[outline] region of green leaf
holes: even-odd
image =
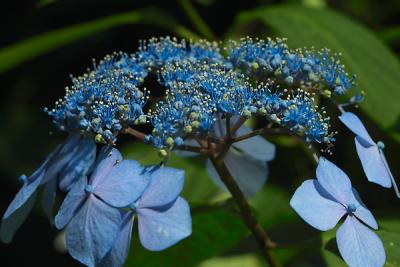
[[[157,26],[168,30],[182,37],[196,39],[197,36],[184,27],[176,23],[174,19],[161,10],[153,8],[149,8],[116,14],[103,18],[70,26],[52,31],[30,38],[0,49],[0,73],[7,71],[27,61],[71,43],[118,26],[134,24],[148,24]]]
[[[251,206],[255,209],[258,221],[262,224],[264,228],[269,228],[281,223],[290,221],[296,217],[296,215],[292,208],[290,207],[289,202],[290,197],[288,193],[281,189],[275,186],[267,184],[263,190],[259,192],[249,201]],[[265,204],[268,203],[268,205]]]
[[[361,105],[361,109],[383,128],[390,131],[391,135],[400,141],[400,106],[397,101],[400,97],[400,64],[391,51],[370,31],[358,23],[334,11],[325,9],[313,9],[300,6],[285,5],[268,6],[240,13],[236,19],[235,26],[243,30],[247,25],[250,29],[253,22],[260,22],[266,27],[271,28],[281,37],[287,37],[289,45],[293,47],[313,46],[318,48],[327,47],[342,54],[343,63],[348,67],[350,73],[356,73],[359,88],[367,93],[365,101]],[[263,33],[266,34],[265,27]],[[246,34],[241,31],[241,35]]]
[[[137,233],[134,233],[134,240],[130,254],[126,266],[132,266],[150,267],[157,266],[170,267],[183,266],[188,267],[195,266],[200,262],[206,259],[219,254],[228,248],[233,246],[240,240],[246,236],[248,232],[246,228],[237,215],[221,209],[217,210],[208,210],[206,208],[204,212],[194,212],[192,215],[193,233],[190,237],[180,242],[176,245],[166,250],[159,252],[151,252],[144,249],[140,244],[137,237]]]
[[[391,27],[380,32],[379,34],[384,41],[389,44],[392,43],[396,43],[400,41],[400,26],[394,26],[396,27]]]
[[[229,267],[244,267],[242,266],[251,267],[267,267],[267,265],[263,259],[254,254],[241,254],[243,255],[239,255],[220,257],[216,257],[206,261],[200,264],[198,267],[222,267],[220,266]]]
[[[184,198],[191,202],[204,202],[202,203],[210,202],[210,200],[219,190],[209,178],[205,168],[205,157],[199,157],[187,158],[179,157],[172,152],[166,166],[184,170],[185,172],[185,183],[182,195]],[[136,142],[122,149],[122,153],[128,158],[134,159],[145,165],[158,164],[162,161],[153,147],[140,142]]]
[[[384,219],[379,222],[380,229],[377,233],[381,238],[385,248],[387,258],[385,266],[390,267],[400,266],[400,221],[397,217],[397,219]]]

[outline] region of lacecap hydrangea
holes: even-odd
[[[65,96],[56,101],[54,108],[45,108],[57,128],[68,133],[68,138],[52,152],[32,175],[19,177],[23,186],[3,216],[0,232],[3,241],[10,242],[15,232],[21,225],[33,207],[39,188],[43,187],[44,206],[46,213],[58,229],[65,229],[66,246],[71,256],[86,266],[122,266],[128,255],[134,218],[138,218],[139,236],[142,245],[148,250],[157,251],[165,249],[190,236],[192,229],[189,205],[180,195],[184,182],[184,171],[168,167],[168,158],[172,152],[185,156],[203,154],[209,157],[206,167],[211,178],[217,185],[231,193],[245,219],[252,215],[245,198],[255,195],[265,184],[268,173],[267,162],[273,160],[276,146],[258,135],[269,134],[281,134],[295,136],[305,142],[308,147],[322,146],[322,151],[330,153],[337,132],[331,130],[330,118],[322,105],[334,103],[343,113],[339,119],[356,134],[357,151],[369,180],[385,187],[397,187],[382,152],[383,144],[373,142],[358,118],[344,111],[343,107],[363,100],[357,93],[348,103],[338,104],[337,96],[345,94],[355,84],[355,76],[347,73],[337,55],[327,50],[289,49],[284,39],[258,39],[244,38],[238,41],[232,41],[225,47],[220,43],[201,40],[195,42],[166,37],[140,42],[138,50],[131,54],[119,52],[108,55],[98,63],[94,60],[91,70],[80,76],[71,76],[72,84],[65,89]],[[385,252],[379,239],[370,229],[362,225],[360,220],[377,230],[377,224],[371,213],[363,205],[357,193],[340,194],[338,190],[352,190],[349,180],[336,166],[313,153],[318,162],[317,180],[307,180],[295,193],[291,205],[305,221],[320,230],[332,229],[344,214],[347,219],[338,232],[338,245],[344,260],[351,266],[382,266],[385,260]],[[157,149],[161,158],[159,166],[142,166],[135,160],[123,158],[116,147],[121,134],[131,135]],[[359,248],[360,244],[345,238],[349,234],[368,239],[369,249]],[[53,213],[57,188],[64,192],[65,197],[57,213]],[[252,118],[258,118],[266,125],[254,130],[244,124]],[[153,88],[144,88],[150,79],[157,83],[163,96],[155,96]],[[312,216],[320,207],[325,211],[326,219]],[[256,238],[262,229],[253,232],[256,223],[245,220]],[[343,181],[334,187],[330,171]],[[376,257],[368,255],[372,251]]]

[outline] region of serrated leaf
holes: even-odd
[[[365,101],[360,104],[362,110],[384,129],[388,130],[393,137],[400,141],[400,106],[397,101],[400,97],[400,63],[391,51],[370,31],[365,27],[347,17],[329,9],[314,9],[292,5],[279,5],[277,6],[269,6],[241,12],[237,17],[235,25],[243,29],[252,22],[261,22],[264,26],[274,30],[279,37],[288,37],[288,44],[293,47],[315,47],[320,48],[327,47],[334,51],[342,54],[342,61],[348,68],[349,72],[357,74],[357,81],[359,89],[364,90],[367,94]],[[263,33],[267,33],[265,27]]]

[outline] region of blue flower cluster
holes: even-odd
[[[265,116],[271,121],[288,128],[295,133],[306,136],[309,142],[323,142],[328,143],[334,140],[329,132],[329,119],[319,112],[312,95],[301,90],[289,95],[287,90],[280,92],[273,82],[264,83],[254,86],[248,81],[245,75],[232,70],[228,70],[216,64],[200,65],[188,62],[179,64],[169,64],[162,69],[160,76],[160,83],[167,87],[166,100],[159,102],[153,113],[149,115],[154,129],[152,135],[147,137],[147,141],[151,142],[158,148],[167,147],[177,143],[172,141],[179,137],[179,141],[189,135],[204,134],[211,130],[219,114],[249,117],[253,115]],[[273,89],[277,92],[272,93]]]
[[[339,95],[343,94],[353,86],[355,77],[347,74],[344,67],[341,63],[337,54],[331,55],[329,49],[323,49],[319,51],[309,50],[292,50],[287,47],[284,39],[278,39],[275,41],[271,39],[263,40],[254,40],[250,38],[244,38],[237,42],[232,41],[229,47],[229,54],[228,58],[233,65],[243,67],[249,72],[259,73],[264,76],[267,72],[270,76],[277,78],[282,78],[288,85],[303,86],[315,86],[315,84],[322,84],[333,90],[334,93]]]
[[[179,144],[188,135],[204,134],[212,128],[218,114],[249,116],[256,114],[263,115],[272,121],[280,124],[299,134],[304,134],[308,140],[328,143],[332,141],[328,121],[318,110],[310,96],[292,89],[283,91],[271,84],[280,83],[282,76],[286,83],[295,83],[307,91],[307,86],[318,87],[326,85],[339,95],[349,89],[353,83],[335,56],[330,56],[327,50],[316,52],[295,50],[289,50],[283,40],[253,40],[247,37],[238,43],[232,42],[227,49],[228,57],[222,56],[220,44],[215,42],[200,41],[187,43],[169,37],[140,42],[139,51],[131,55],[116,53],[103,59],[98,65],[94,64],[93,70],[82,76],[72,79],[72,87],[67,87],[65,97],[56,102],[56,107],[50,110],[46,109],[60,129],[68,131],[78,130],[93,135],[97,142],[114,144],[117,135],[124,131],[127,127],[150,122],[154,128],[153,134],[145,139],[159,149]],[[147,113],[142,110],[149,99],[149,92],[140,86],[150,72],[159,77],[159,83],[168,89],[164,99],[156,104],[156,108]],[[249,82],[250,70],[269,70],[271,81],[256,85]],[[316,90],[321,94],[328,95],[326,90]],[[241,74],[244,64],[248,70]]]
[[[101,61],[99,65],[94,64],[93,70],[83,76],[72,78],[72,86],[66,88],[66,94],[64,98],[56,102],[56,107],[51,110],[45,109],[52,118],[56,126],[62,130],[69,131],[80,131],[86,133],[92,134],[97,142],[104,143],[114,143],[117,135],[127,127],[127,125],[131,125],[138,121],[147,121],[143,113],[143,107],[148,98],[146,90],[141,91],[137,87],[147,73],[144,66],[136,62],[136,60],[123,53],[117,53],[111,56],[107,56]]]

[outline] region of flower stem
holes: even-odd
[[[130,135],[142,141],[145,139],[146,135],[143,133],[139,131],[129,127],[125,129],[125,133]]]
[[[273,255],[271,252],[271,249],[277,246],[269,237],[265,231],[256,219],[244,195],[230,173],[223,161],[218,158],[214,156],[210,156],[210,159],[217,172],[226,186],[230,192],[234,200],[239,208],[241,216],[246,225],[252,233],[258,243],[262,253],[268,263],[272,267],[280,267],[281,265]]]
[[[211,30],[198,13],[189,0],[178,0],[179,3],[186,14],[191,21],[193,25],[197,30],[200,34],[201,34],[206,38],[210,40],[215,39],[215,36]]]

